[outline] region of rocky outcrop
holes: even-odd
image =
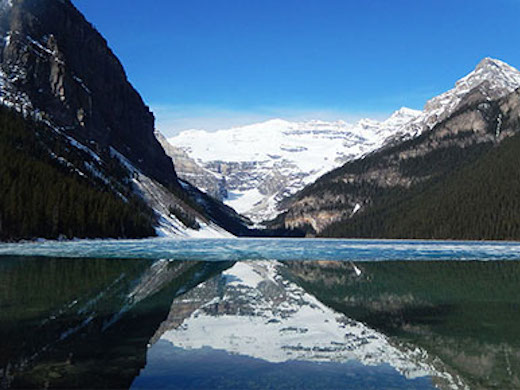
[[[227,197],[226,181],[224,177],[204,168],[193,159],[182,149],[171,145],[164,136],[157,130],[155,134],[158,140],[168,156],[171,157],[174,163],[176,172],[179,177],[207,193],[207,194],[220,201]]]

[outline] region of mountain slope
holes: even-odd
[[[442,97],[444,111],[451,113],[447,118],[415,138],[376,152],[362,159],[351,162],[326,175],[291,199],[288,212],[279,218],[286,226],[299,227],[307,226],[311,231],[327,236],[409,238],[492,239],[520,239],[520,230],[515,222],[520,216],[520,209],[514,196],[519,178],[516,169],[519,140],[520,95],[518,91],[510,93],[519,76],[519,72],[499,61],[484,59],[475,71],[458,83],[455,89]]]
[[[169,139],[170,144],[182,150],[207,172],[218,178],[227,196],[224,201],[256,222],[272,218],[279,212],[279,203],[325,173],[347,161],[359,157],[380,147],[393,137],[404,136],[411,136],[415,129],[405,127],[410,122],[416,120],[420,112],[406,108],[402,108],[385,121],[363,120],[354,125],[340,121],[334,122],[313,121],[303,122],[290,122],[278,119],[248,126],[234,128],[211,133],[199,130],[185,131],[175,137]],[[214,182],[200,171],[198,175],[180,170],[180,175],[208,192],[213,192]],[[175,162],[182,161],[182,156],[170,153]]]
[[[140,199],[122,186],[117,185],[117,177],[104,176],[105,182],[98,178],[88,177],[86,173],[77,170],[72,164],[82,161],[84,157],[80,151],[67,148],[68,144],[58,137],[51,137],[47,134],[50,130],[44,125],[26,120],[4,107],[0,107],[0,240],[23,238],[28,239],[35,237],[56,238],[61,236],[76,237],[146,237],[154,234],[154,217],[152,213]],[[59,152],[59,158],[53,158],[49,152],[51,146],[55,157]],[[117,186],[118,196],[111,190],[111,186]],[[112,161],[114,169],[117,165],[117,161]],[[42,142],[42,138],[47,140],[47,144]]]
[[[126,157],[140,170],[164,184],[176,184],[176,178],[173,166],[154,136],[154,117],[137,92],[128,81],[122,65],[109,48],[106,41],[85,19],[69,0],[38,0],[4,1],[0,14],[0,33],[4,38],[0,43],[1,54],[0,77],[2,88],[2,100],[6,105],[15,106],[18,110],[50,122],[55,126],[65,128],[67,133],[78,141],[93,147],[110,145]]]
[[[179,182],[171,159],[167,156],[154,134],[154,117],[138,93],[128,81],[122,65],[109,48],[106,41],[68,0],[0,0],[0,68],[0,104],[19,112],[27,119],[26,129],[39,129],[37,136],[38,149],[47,151],[48,155],[38,154],[41,160],[55,159],[59,167],[66,165],[69,170],[68,175],[77,176],[94,192],[107,192],[130,207],[135,193],[147,203],[148,226],[145,230],[153,234],[152,223],[159,234],[190,236],[230,236],[226,230],[231,221],[235,231],[247,232],[245,221],[231,209]],[[6,238],[55,237],[61,235],[68,237],[92,237],[92,231],[85,233],[80,218],[77,229],[59,228],[53,235],[43,228],[31,230],[29,236],[3,230]],[[98,236],[141,237],[143,233],[133,234],[131,226],[123,225],[109,234],[107,229],[98,229]],[[17,208],[15,215],[28,214],[23,209],[37,206],[19,201],[10,205]],[[59,208],[61,200],[47,196],[45,207]],[[16,175],[9,178],[12,186],[18,185]],[[211,213],[205,212],[205,202],[212,205]],[[91,210],[96,206],[87,200],[85,207]],[[217,208],[224,221],[214,217]],[[23,147],[26,158],[31,150]],[[6,140],[13,134],[5,132]],[[6,143],[12,145],[13,138]],[[27,191],[38,191],[34,188]]]
[[[175,163],[175,169],[180,178],[192,184],[198,188],[202,189],[210,196],[221,201],[228,195],[225,186],[225,180],[223,176],[204,168],[188,155],[184,150],[169,143],[162,133],[156,131],[155,133],[156,137],[167,154]]]

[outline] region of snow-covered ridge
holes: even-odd
[[[477,88],[490,100],[498,99],[512,92],[520,86],[520,71],[504,62],[497,59],[488,58],[484,58],[471,73],[457,81],[454,88],[440,95],[429,100],[425,105],[422,121],[430,128],[440,121],[445,119],[455,111],[462,100],[468,93]]]
[[[339,121],[330,122],[320,121],[293,122],[280,119],[275,119],[256,124],[211,132],[200,130],[188,130],[168,140],[172,145],[180,148],[193,158],[205,169],[211,171],[225,179],[229,196],[225,202],[232,207],[256,221],[272,218],[280,211],[277,207],[280,200],[296,192],[325,173],[352,159],[358,158],[382,146],[388,138],[400,134],[409,136],[406,124],[420,116],[422,112],[406,108],[401,108],[385,121],[379,121],[364,119],[355,124]]]
[[[182,148],[202,162],[215,161],[242,162],[263,161],[273,159],[285,159],[293,161],[306,170],[317,170],[317,165],[326,160],[325,165],[334,165],[334,154],[328,153],[330,157],[318,156],[319,152],[333,152],[339,157],[347,153],[357,154],[365,149],[362,144],[380,144],[399,127],[420,115],[420,111],[402,108],[385,121],[381,122],[373,120],[364,119],[355,124],[339,121],[330,122],[316,121],[293,122],[280,119],[275,119],[255,124],[210,132],[203,130],[187,130],[168,140],[171,144]],[[351,151],[347,150],[350,141],[356,141],[357,148]]]

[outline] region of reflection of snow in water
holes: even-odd
[[[280,272],[284,268],[281,263],[270,261],[238,262],[220,276],[202,284],[173,303],[169,318],[171,322],[160,327],[165,331],[160,338],[185,349],[213,348],[278,363],[293,360],[323,362],[343,362],[355,360],[367,365],[389,364],[408,378],[431,376],[439,378],[457,388],[462,385],[447,372],[442,372],[435,367],[425,351],[418,348],[412,349],[396,348],[386,336],[327,307],[296,284],[284,278]]]

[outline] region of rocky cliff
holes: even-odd
[[[182,179],[188,182],[207,193],[207,194],[220,201],[224,200],[227,196],[226,181],[224,177],[203,167],[192,158],[183,149],[170,144],[164,135],[156,130],[155,135],[168,156],[174,161],[176,173]]]
[[[145,173],[166,185],[176,185],[177,181],[171,160],[167,157],[154,136],[154,117],[137,92],[128,81],[123,67],[107,45],[106,41],[68,0],[2,0],[0,10],[0,67],[1,101],[8,106],[64,129],[68,135],[94,149],[111,146]]]

